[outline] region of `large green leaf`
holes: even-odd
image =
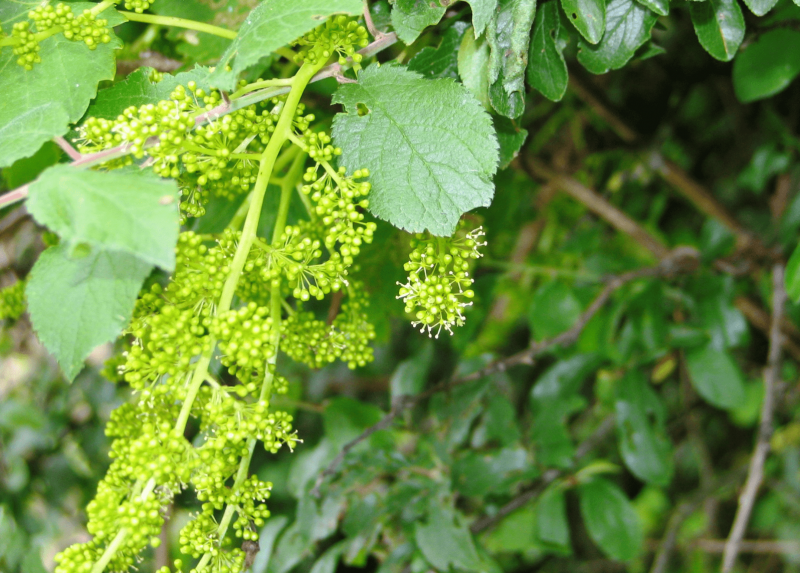
[[[642,528],[638,515],[623,491],[617,486],[602,478],[597,478],[579,487],[581,513],[591,538],[605,554],[615,559],[623,561],[631,559],[638,554],[643,540]]]
[[[482,35],[485,28],[495,11],[497,6],[498,0],[464,0],[472,7],[472,22],[474,29],[474,33],[476,38]]]
[[[619,382],[615,406],[617,430],[621,454],[626,464],[633,474],[645,481],[659,485],[667,485],[671,478],[673,469],[671,446],[664,429],[665,413],[664,407],[658,396],[648,384],[642,372],[638,370],[629,370]]]
[[[58,34],[41,42],[39,53],[42,61],[28,71],[16,63],[17,58],[9,47],[0,48],[0,80],[3,102],[0,106],[0,166],[9,166],[17,159],[32,156],[47,140],[67,133],[69,123],[80,119],[95,94],[100,81],[113,79],[115,74],[114,50],[121,47],[121,43],[113,34],[110,44],[100,44],[92,51],[82,42],[71,41]],[[109,21],[109,25],[119,24],[123,20],[112,8],[101,13]],[[78,2],[70,4],[77,15],[96,4]]]
[[[726,351],[718,349],[710,344],[704,347],[687,352],[687,366],[693,386],[704,399],[713,405],[723,409],[732,409],[741,405],[745,397],[744,383],[741,371]]]
[[[492,179],[497,167],[498,147],[490,117],[466,88],[449,79],[428,80],[399,66],[373,65],[361,72],[358,83],[342,84],[332,100],[344,105],[347,112],[334,117],[333,136],[342,153],[339,161],[349,170],[368,168],[371,174],[370,210],[376,216],[410,232],[421,232],[426,229],[436,235],[451,235],[462,214],[476,207],[489,205],[494,193]]]
[[[485,38],[475,39],[472,34],[466,33],[463,38],[458,53],[458,73],[463,84],[487,110],[492,108],[489,99],[489,67],[490,47]]]
[[[559,485],[555,484],[547,488],[540,497],[536,505],[536,528],[537,538],[542,542],[559,547],[569,547],[570,535],[565,494]]]
[[[585,40],[591,44],[597,44],[603,36],[606,28],[606,4],[605,0],[561,0],[561,5],[569,20],[581,34]]]
[[[437,569],[441,571],[449,571],[451,565],[469,571],[475,571],[479,569],[481,564],[472,538],[467,528],[463,525],[454,523],[454,514],[447,508],[435,503],[431,503],[427,524],[418,523],[415,528],[415,539],[418,546],[427,560]]]
[[[601,74],[613,69],[618,69],[625,65],[633,56],[638,48],[650,39],[651,30],[656,21],[656,15],[652,11],[632,0],[611,0],[606,9],[606,31],[598,45],[591,45],[581,40],[578,56],[579,62],[592,73]]]
[[[174,269],[175,259],[174,250],[179,231],[178,196],[174,181],[164,180],[146,171],[105,172],[79,170],[67,165],[57,165],[44,172],[37,181],[31,184],[27,208],[38,222],[54,231],[71,244],[88,243],[101,249],[126,253],[152,265],[157,265],[168,271]]]
[[[536,340],[551,338],[569,329],[578,319],[582,311],[582,306],[570,287],[559,281],[551,281],[538,288],[532,299],[528,314],[530,326]]]
[[[534,23],[533,35],[531,39],[527,72],[528,83],[535,89],[552,101],[558,101],[562,99],[566,91],[569,77],[566,63],[563,52],[567,44],[567,30],[563,30],[556,1],[548,1],[539,7]]]
[[[689,6],[691,18],[700,43],[712,57],[722,61],[729,61],[734,57],[744,37],[745,29],[745,21],[737,0],[707,0],[703,2],[690,2]]]
[[[408,69],[418,73],[429,79],[433,79],[446,77],[458,79],[458,50],[464,35],[469,26],[466,22],[456,22],[444,32],[440,45],[436,48],[428,46],[419,51],[408,63]]]
[[[501,115],[512,118],[519,117],[524,110],[525,90],[525,71],[527,67],[531,28],[534,20],[536,8],[536,0],[499,0],[496,12],[487,28],[487,39],[491,48],[489,64],[489,92],[492,105]]]
[[[250,14],[239,29],[238,34],[223,55],[209,79],[210,85],[226,90],[232,90],[235,86],[239,73],[256,64],[260,58],[293,41],[323,23],[326,18],[334,14],[360,14],[363,9],[362,0],[297,0],[289,2],[285,0],[263,0]],[[231,71],[226,70],[226,66],[231,66]]]
[[[735,92],[741,102],[750,102],[777,94],[786,88],[800,73],[800,32],[788,29],[778,29],[763,33],[735,59],[733,67],[733,81]]]
[[[67,378],[71,380],[78,374],[87,355],[98,345],[114,340],[129,321],[142,283],[151,270],[151,265],[127,253],[110,252],[92,248],[88,255],[82,247],[71,254],[69,245],[64,244],[44,250],[32,269],[26,290],[28,309],[34,329],[45,347],[55,355]]]
[[[438,22],[445,13],[446,8],[437,0],[395,0],[391,15],[392,24],[398,36],[404,43],[409,44],[414,42],[425,28]]]
[[[198,66],[191,70],[176,75],[162,74],[163,78],[156,83],[151,80],[153,69],[146,67],[139,68],[124,79],[110,87],[99,92],[87,111],[88,116],[114,119],[130,106],[139,106],[169,99],[171,92],[179,85],[185,85],[190,81],[195,81],[199,87],[207,88],[208,68]]]
[[[778,0],[744,0],[744,2],[751,11],[751,12],[757,16],[763,16],[766,14],[777,4]]]

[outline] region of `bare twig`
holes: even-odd
[[[765,553],[791,554],[796,555],[800,554],[800,541],[785,540],[781,541],[759,540],[744,540],[740,542],[740,553],[762,554]],[[708,553],[723,553],[727,541],[719,539],[700,539],[695,542],[692,545]]]
[[[368,0],[364,0],[364,6],[363,15],[366,26],[370,34],[377,40],[382,38],[386,35],[376,28],[372,19],[370,10]]]
[[[482,517],[471,524],[470,531],[474,534],[482,532],[495,526],[504,518],[537,497],[545,490],[547,486],[566,473],[564,470],[550,469],[543,474],[537,483],[514,498],[499,509],[494,515]],[[601,443],[615,427],[613,414],[604,419],[595,431],[578,446],[575,455],[575,462],[579,461],[595,448],[600,441]]]
[[[784,286],[784,266],[779,264],[773,267],[773,288],[772,313],[769,340],[769,350],[767,364],[764,374],[764,395],[756,445],[751,461],[746,482],[742,492],[733,525],[724,549],[722,572],[729,573],[733,569],[755,501],[756,496],[763,480],[764,465],[770,448],[770,440],[773,430],[773,420],[777,385],[780,374],[780,361],[782,340],[781,325],[787,296]]]
[[[288,92],[290,87],[278,87],[255,91],[233,101],[224,103],[195,118],[195,125],[200,125],[237,110],[259,102]],[[96,153],[82,154],[78,159],[68,164],[74,167],[90,167],[126,155],[130,152],[131,144],[127,143]],[[393,32],[373,42],[358,52],[364,57],[371,57],[397,42],[397,36]],[[25,199],[29,190],[29,184],[27,184],[0,196],[0,208],[4,207]],[[311,82],[315,82],[341,73],[342,68],[337,62],[324,68],[312,78]],[[155,136],[148,139],[145,143],[145,148],[155,145],[159,138]]]
[[[575,343],[590,320],[606,303],[615,291],[630,282],[641,278],[670,276],[695,270],[699,263],[699,256],[696,250],[688,247],[682,247],[676,249],[663,258],[659,265],[640,269],[611,277],[607,281],[603,289],[570,329],[553,338],[538,342],[534,341],[524,350],[509,357],[498,360],[475,372],[464,376],[447,379],[418,394],[397,396],[393,401],[390,411],[381,420],[344,446],[340,452],[318,476],[310,493],[317,498],[320,494],[320,489],[325,479],[335,474],[347,455],[352,449],[378,431],[389,428],[396,418],[403,412],[435,394],[495,373],[506,371],[510,367],[522,364],[530,365],[539,356],[559,346],[565,346]]]
[[[54,137],[54,141],[73,161],[81,158],[82,154],[78,151],[62,136]]]

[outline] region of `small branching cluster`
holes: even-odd
[[[482,256],[478,249],[487,243],[480,238],[485,234],[481,227],[465,233],[461,223],[460,228],[452,238],[437,238],[417,235],[412,245],[413,249],[404,268],[409,274],[406,283],[397,283],[401,286],[398,297],[404,301],[406,312],[414,315],[416,319],[412,324],[421,327],[421,332],[427,331],[429,335],[438,337],[443,327],[452,335],[454,326],[463,326],[465,318],[462,311],[472,304],[471,300],[475,294],[469,288],[475,280],[469,275],[473,260]]]
[[[184,191],[183,216],[200,216],[205,197],[250,194],[248,205],[260,205],[270,177],[280,179],[281,205],[287,205],[293,194],[308,206],[309,219],[287,226],[287,208],[279,212],[271,238],[255,236],[260,208],[251,208],[243,225],[235,220],[217,236],[181,232],[176,249],[176,267],[167,281],[149,283],[137,300],[122,356],[114,362],[116,380],[129,383],[136,399],[113,412],[105,433],[112,439],[112,463],[87,511],[92,541],[72,546],[58,555],[56,573],[75,573],[93,570],[125,571],[136,565],[147,545],[157,545],[167,506],[182,491],[192,488],[201,506],[180,532],[181,553],[199,561],[192,571],[223,573],[241,572],[246,552],[232,546],[234,538],[252,542],[269,514],[266,504],[272,485],[246,474],[257,441],[271,454],[298,443],[291,415],[271,408],[271,396],[288,390],[288,381],[278,373],[278,351],[316,368],[340,359],[353,369],[371,361],[374,329],[366,317],[367,296],[363,286],[347,277],[362,246],[371,242],[376,224],[365,221],[368,171],[348,172],[329,163],[341,152],[330,145],[330,137],[309,127],[314,118],[290,95],[247,107],[197,127],[195,119],[220,103],[222,95],[192,82],[176,88],[166,102],[129,108],[115,120],[88,118],[80,129],[83,152],[98,151],[127,143],[133,158],[162,176],[176,179]],[[318,70],[333,52],[349,53],[367,37],[363,28],[338,18],[304,38],[303,69]],[[319,319],[306,305],[330,297],[334,311],[328,322]],[[279,177],[259,168],[267,162],[284,173]],[[189,439],[185,431],[191,418],[199,433]],[[127,161],[111,160],[102,166],[107,169],[121,168]]]
[[[16,320],[26,311],[25,286],[25,281],[20,280],[12,285],[0,290],[0,320]]]
[[[96,8],[86,9],[77,16],[69,4],[60,3],[55,6],[43,4],[30,11],[27,19],[13,24],[11,37],[0,39],[0,46],[10,46],[17,57],[17,64],[31,71],[34,65],[41,62],[39,42],[60,33],[68,40],[82,42],[93,51],[99,44],[106,44],[112,41],[107,19],[97,17],[100,11]]]

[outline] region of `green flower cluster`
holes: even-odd
[[[300,48],[295,57],[295,61],[299,65],[305,62],[314,64],[320,56],[326,60],[335,54],[338,55],[338,63],[342,66],[347,64],[347,57],[351,58],[354,64],[354,69],[359,70],[362,56],[355,51],[360,47],[365,47],[369,43],[367,29],[356,22],[345,16],[338,16],[329,20],[322,26],[315,29],[296,41],[294,45]]]
[[[20,280],[10,286],[0,289],[0,320],[17,320],[26,311],[25,285],[25,281]]]
[[[12,44],[14,55],[19,56],[16,63],[28,70],[32,70],[34,65],[41,62],[40,52],[40,41],[60,32],[68,40],[84,42],[93,51],[98,45],[110,43],[111,39],[107,20],[96,16],[90,9],[86,9],[77,17],[74,13],[72,7],[64,3],[60,3],[54,7],[49,4],[43,4],[30,11],[27,20],[15,23],[12,28],[11,38],[16,41]]]
[[[141,14],[151,6],[153,0],[125,0],[124,5],[127,10],[132,10],[136,12]]]
[[[453,335],[453,326],[463,326],[465,319],[462,311],[473,303],[469,300],[474,297],[474,292],[469,288],[475,280],[469,274],[472,261],[482,256],[478,249],[487,243],[479,239],[485,234],[480,227],[465,234],[459,229],[453,237],[445,239],[417,235],[409,260],[403,267],[409,274],[406,284],[397,282],[400,287],[398,298],[404,300],[406,313],[413,313],[417,320],[412,325],[421,327],[421,332],[427,331],[430,336],[438,337],[443,328]]]

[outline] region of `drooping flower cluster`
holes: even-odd
[[[471,300],[475,294],[469,288],[475,280],[469,275],[472,261],[482,256],[478,249],[487,243],[479,239],[485,234],[481,227],[465,234],[459,229],[452,238],[436,238],[417,235],[413,250],[403,268],[409,272],[407,283],[397,283],[401,286],[398,297],[404,301],[406,312],[414,315],[416,319],[412,324],[421,327],[421,332],[427,331],[429,335],[438,337],[443,328],[452,335],[454,326],[463,326],[465,319],[462,311],[472,304]]]

